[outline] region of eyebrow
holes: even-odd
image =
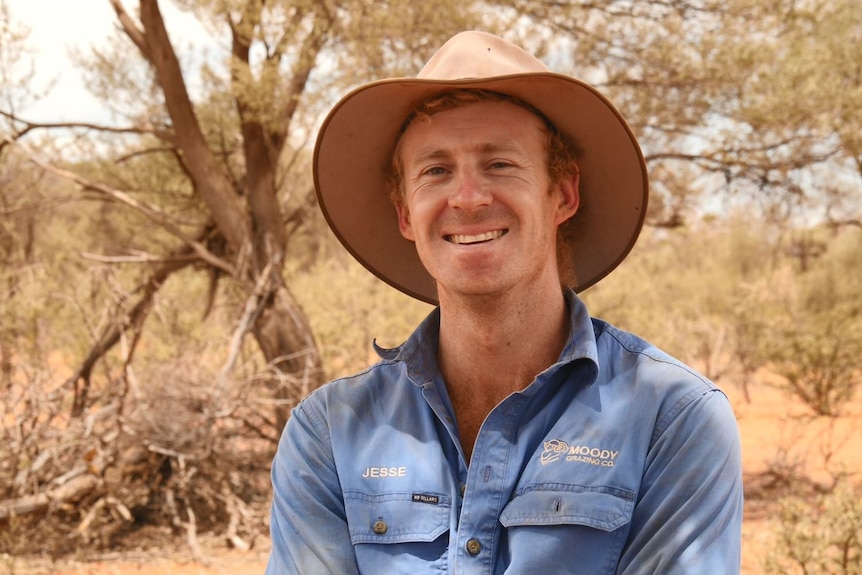
[[[514,142],[504,141],[499,142],[487,142],[478,146],[478,151],[482,153],[511,152],[520,152],[519,148]],[[421,152],[412,159],[413,162],[420,163],[432,160],[446,159],[451,157],[453,153],[446,149],[438,148],[436,149],[431,149]]]

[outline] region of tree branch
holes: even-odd
[[[145,34],[135,23],[124,8],[119,0],[109,0],[117,16],[119,22],[124,32],[137,47],[146,59],[149,59]]]
[[[155,295],[170,275],[184,268],[196,260],[188,257],[194,253],[190,246],[183,246],[168,257],[166,263],[155,270],[145,282],[134,291],[141,291],[142,295],[136,304],[129,312],[122,314],[119,320],[108,326],[75,373],[67,380],[65,385],[75,385],[75,400],[73,406],[73,416],[79,415],[86,406],[92,370],[97,362],[121,340],[122,334],[130,330],[136,333],[140,331],[151,308]],[[206,228],[199,233],[201,240],[210,228]],[[127,354],[126,364],[134,351],[132,347]],[[133,347],[137,342],[137,338],[133,338]]]
[[[325,42],[332,24],[331,17],[325,8],[325,3],[321,3],[320,10],[326,14],[315,14],[313,27],[303,41],[297,60],[291,71],[291,79],[287,94],[284,100],[285,104],[281,112],[282,121],[279,126],[284,131],[276,135],[281,141],[286,137],[287,130],[299,104],[300,99],[304,91],[311,73],[315,66],[317,58]]]
[[[250,56],[251,42],[261,17],[262,3],[251,0],[246,3],[238,23],[230,22],[232,37],[232,55],[231,78],[236,108],[240,117],[248,203],[254,223],[254,244],[255,260],[260,263],[256,268],[275,259],[281,261],[286,243],[284,229],[280,225],[281,214],[275,191],[275,171],[283,144],[272,140],[255,105],[250,107],[245,82],[251,81]]]
[[[220,258],[208,250],[206,246],[185,234],[180,227],[169,220],[167,215],[159,207],[140,202],[126,193],[101,184],[92,182],[73,172],[56,167],[39,160],[27,147],[21,146],[29,156],[31,161],[42,168],[56,175],[73,182],[82,190],[94,192],[100,196],[125,205],[146,217],[182,241],[193,250],[198,257],[212,266],[218,268],[232,276],[237,275],[234,266]]]
[[[218,375],[219,384],[226,388],[227,375],[234,367],[245,335],[251,330],[273,289],[272,263],[270,263],[259,276],[253,292],[247,300],[243,314],[232,336],[228,357]]]
[[[176,142],[184,157],[185,163],[197,190],[222,234],[237,254],[243,251],[251,236],[251,226],[242,200],[231,185],[230,180],[223,167],[218,162],[208,145],[201,129],[188,93],[180,65],[167,33],[157,0],[140,0],[141,20],[145,31],[146,55],[154,69],[165,100],[165,104],[175,130]]]
[[[86,259],[102,263],[167,263],[184,262],[191,263],[200,259],[197,256],[191,253],[187,255],[163,257],[136,250],[130,250],[127,256],[107,256],[85,252],[81,252],[81,256]]]
[[[854,226],[862,229],[862,220],[856,219],[850,218],[852,219],[834,220],[828,220],[828,226],[832,228],[839,228],[847,226]]]
[[[152,127],[146,127],[136,126],[122,127],[108,126],[85,122],[70,122],[48,123],[33,122],[25,120],[13,114],[0,110],[0,115],[11,120],[25,125],[24,129],[16,134],[16,139],[18,139],[27,132],[37,129],[72,129],[79,128],[111,133],[126,134],[155,134],[158,132]]]

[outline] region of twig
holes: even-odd
[[[205,566],[209,563],[205,557],[199,543],[196,532],[196,520],[195,515],[191,507],[184,498],[188,520],[184,525],[187,533],[187,541],[193,556],[198,563]]]
[[[77,466],[72,469],[66,473],[58,477],[51,481],[51,484],[62,485],[87,472],[87,466]]]
[[[134,521],[134,517],[126,506],[120,501],[114,497],[110,496],[104,496],[99,499],[89,510],[84,518],[76,528],[72,534],[83,535],[88,531],[90,526],[97,517],[99,512],[104,508],[109,505],[115,508],[122,518],[124,520],[130,523]]]
[[[105,132],[121,134],[139,134],[148,133],[153,134],[157,132],[153,127],[136,126],[120,127],[112,126],[108,126],[86,122],[70,122],[42,123],[25,120],[13,114],[0,110],[0,115],[20,124],[24,124],[27,127],[16,135],[20,136],[32,130],[37,129],[52,129],[65,128],[72,129],[77,128]],[[8,143],[12,143],[12,138],[3,138]]]
[[[186,459],[191,460],[195,459],[194,456],[189,455],[185,454],[172,450],[154,445],[149,445],[147,448],[149,451],[161,454],[169,457],[173,457],[177,459],[182,465]]]
[[[90,526],[96,518],[98,514],[106,505],[106,499],[102,496],[95,504],[91,506],[86,515],[72,533],[70,533],[70,536],[74,534],[83,535],[88,531]]]
[[[81,256],[86,259],[102,263],[157,263],[180,262],[192,262],[200,259],[195,255],[186,255],[182,256],[166,257],[133,250],[128,255],[120,256],[107,256],[85,252],[81,252]]]
[[[241,521],[241,515],[244,515],[239,505],[238,497],[234,495],[226,483],[223,483],[221,497],[225,503],[227,511],[229,515],[229,522],[226,534],[227,542],[237,549],[247,551],[251,549],[251,544],[239,537],[237,531]]]
[[[119,500],[109,495],[106,499],[107,503],[113,506],[119,513],[125,521],[129,522],[133,522],[134,518],[129,509]]]
[[[180,517],[176,502],[176,496],[173,488],[166,491],[166,498],[165,505],[170,512],[172,517],[172,522],[174,526],[185,529],[187,542],[191,551],[193,558],[199,563],[206,566],[208,563],[203,553],[197,538],[196,529],[196,516],[185,498],[181,498],[186,508],[186,513],[189,520],[184,522]]]
[[[232,335],[228,356],[218,376],[219,383],[224,389],[228,373],[233,369],[238,357],[244,336],[250,329],[262,309],[265,297],[271,290],[271,280],[272,262],[269,262],[257,280],[254,290],[247,300],[243,314],[237,326]]]

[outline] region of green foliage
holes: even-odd
[[[641,335],[698,368],[715,380],[726,378],[744,385],[750,375],[760,368],[769,368],[783,377],[781,387],[807,404],[818,415],[837,415],[859,386],[859,359],[862,355],[862,301],[859,297],[862,280],[862,231],[853,228],[841,231],[817,230],[824,253],[807,255],[805,271],[796,268],[797,252],[789,249],[792,244],[775,233],[768,234],[756,220],[737,218],[696,229],[648,230],[626,262],[608,278],[583,295],[593,313]],[[813,232],[802,230],[793,233],[807,235]]]
[[[758,234],[750,219],[739,216],[722,222],[715,221],[694,227],[669,230],[646,229],[635,248],[624,263],[606,279],[583,294],[591,312],[638,334],[674,355],[694,365],[716,380],[726,376],[745,377],[744,367],[751,371],[760,364],[759,356],[741,364],[734,358],[735,350],[751,351],[762,333],[756,311],[761,305],[767,275],[773,266],[774,245],[769,238]]]
[[[792,208],[823,209],[828,201],[836,203],[840,213],[859,213],[861,78],[862,16],[858,1],[712,0],[685,2],[611,0],[599,3],[586,0],[548,2],[541,0],[491,1],[487,3],[516,11],[531,24],[526,43],[546,49],[546,59],[558,65],[554,69],[583,79],[599,87],[627,118],[644,150],[653,179],[651,220],[662,221],[688,216],[701,197],[688,193],[697,182],[707,181],[711,196],[725,199],[737,195],[762,202],[783,213]],[[693,171],[686,187],[671,185],[681,164]],[[854,182],[836,194],[835,180],[838,174]],[[839,215],[823,210],[830,218]]]
[[[796,495],[782,499],[779,504],[779,515],[773,542],[764,564],[766,574],[795,575],[862,575],[862,489],[844,479],[834,491],[816,497],[813,501]]]
[[[775,314],[775,325],[766,346],[766,359],[786,381],[782,387],[800,399],[818,415],[838,415],[844,403],[851,399],[860,381],[859,359],[862,355],[862,301],[859,296],[862,277],[860,251],[862,247],[862,231],[848,230],[829,241],[824,255],[813,260],[798,276],[793,286],[777,302],[783,312]]]
[[[48,364],[46,356],[88,338],[79,316],[72,318],[65,312],[74,307],[69,300],[76,300],[69,294],[87,280],[82,270],[68,255],[69,219],[61,222],[53,216],[70,207],[62,202],[68,187],[42,175],[22,160],[16,150],[12,149],[2,158],[6,161],[0,174],[0,282],[0,358],[2,362],[2,382],[7,385],[15,378],[18,371],[43,363]],[[75,277],[77,282],[67,280]]]
[[[758,128],[783,126],[786,133],[797,126],[807,131],[812,140],[833,134],[838,136],[838,141],[851,156],[859,154],[861,141],[856,128],[862,120],[862,85],[859,81],[862,58],[862,13],[856,0],[838,0],[827,2],[792,2],[789,7],[765,7],[765,11],[755,14],[764,22],[775,25],[779,33],[760,44],[770,58],[760,60],[756,69],[746,80],[748,98],[741,102],[746,117],[762,119],[751,123]]]

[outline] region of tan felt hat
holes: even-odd
[[[549,71],[543,63],[519,47],[493,35],[475,30],[454,35],[428,62],[416,78],[387,79],[366,84],[347,94],[329,113],[319,133],[313,159],[314,182],[319,204],[332,230],[350,253],[372,273],[406,294],[429,303],[437,304],[436,284],[421,263],[413,243],[400,235],[396,212],[389,199],[386,177],[401,125],[416,105],[436,93],[454,89],[482,89],[515,96],[537,108],[563,133],[569,136],[579,147],[580,185],[580,210],[570,221],[576,283],[570,287],[579,292],[599,281],[619,265],[632,248],[643,225],[648,199],[648,179],[645,162],[636,138],[620,113],[599,91],[583,81]]]

